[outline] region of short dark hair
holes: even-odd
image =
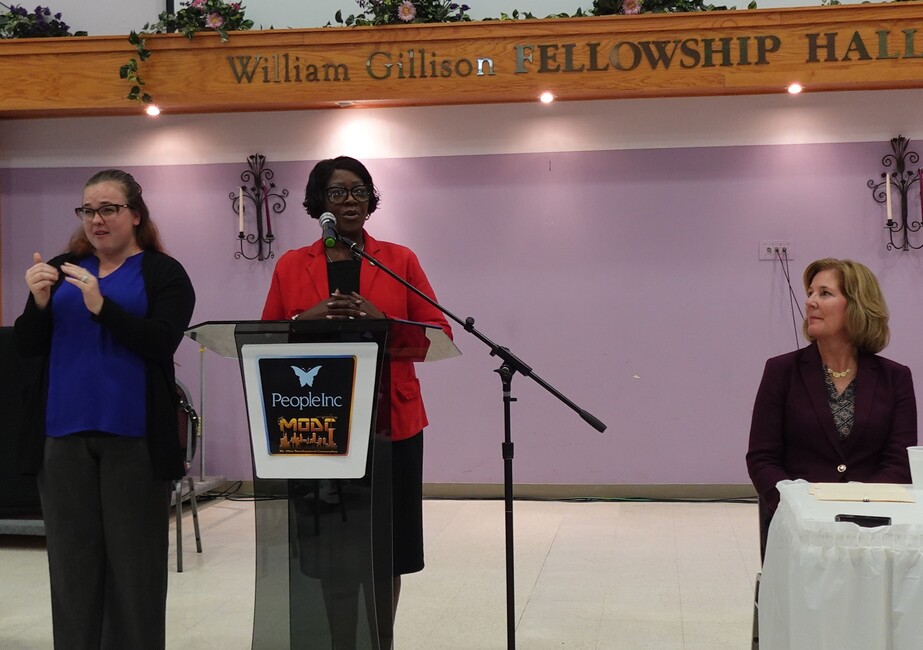
[[[151,220],[149,209],[142,196],[142,188],[130,173],[117,169],[107,169],[96,173],[86,182],[84,189],[103,182],[114,182],[121,186],[126,196],[126,202],[131,210],[139,216],[139,223],[134,229],[134,236],[137,244],[143,250],[164,251],[157,227]],[[68,245],[68,251],[81,256],[89,254],[93,249],[82,227],[73,235]]]
[[[374,184],[370,173],[363,163],[356,159],[346,156],[340,156],[335,158],[322,160],[316,164],[310,173],[305,192],[305,199],[303,205],[308,213],[312,218],[317,219],[326,211],[326,188],[330,178],[335,170],[345,170],[355,173],[370,190],[368,213],[372,214],[378,207],[380,200],[379,192]]]

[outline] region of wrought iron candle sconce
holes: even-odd
[[[920,220],[908,218],[908,192],[914,184],[920,185],[923,169],[910,170],[907,166],[919,163],[919,155],[913,151],[908,151],[909,139],[899,136],[890,140],[892,152],[881,159],[886,171],[881,174],[882,181],[876,183],[874,179],[869,180],[867,185],[872,190],[874,201],[887,206],[887,220],[885,226],[888,230],[889,242],[886,246],[887,250],[899,249],[904,251],[923,248],[923,242],[914,246],[909,239],[909,233],[920,231],[923,224]],[[897,190],[900,214],[899,222],[894,220],[892,214],[892,186]],[[921,210],[923,210],[923,196],[921,196]]]
[[[275,238],[272,231],[271,214],[282,214],[286,206],[285,200],[289,193],[287,189],[276,190],[276,185],[272,180],[275,172],[265,166],[266,156],[259,154],[254,154],[247,157],[248,169],[241,173],[240,180],[244,183],[237,192],[229,193],[233,208],[238,217],[238,236],[240,250],[234,253],[235,259],[264,260],[273,258],[272,244]],[[253,221],[254,232],[246,232],[246,225]],[[249,215],[255,215],[255,219],[251,219]],[[246,252],[244,243],[248,244]],[[247,251],[254,253],[249,256]],[[252,210],[248,209],[252,204]]]

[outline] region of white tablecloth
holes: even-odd
[[[923,492],[914,491],[918,503],[874,503],[819,501],[808,492],[810,484],[803,481],[781,481],[778,486],[782,499],[770,527],[759,595],[760,650],[923,650]],[[891,516],[893,525],[874,528],[862,528],[853,523],[835,522],[834,517],[840,513]]]

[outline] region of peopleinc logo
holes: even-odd
[[[344,398],[338,395],[329,395],[323,392],[316,395],[311,392],[300,395],[283,395],[277,392],[271,392],[271,407],[295,408],[301,410],[308,408],[321,408],[342,407]],[[315,366],[306,370],[302,367],[291,365],[290,367],[299,381],[300,387],[312,387],[322,365]]]
[[[314,380],[322,366],[318,365],[307,370],[296,366],[291,366],[291,368],[294,372],[300,383],[300,387],[304,387],[306,386],[313,387]]]

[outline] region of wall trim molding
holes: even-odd
[[[756,499],[756,492],[751,484],[642,484],[624,485],[614,484],[592,485],[562,484],[515,484],[514,489],[514,499],[583,500],[633,499],[646,500],[703,500]],[[437,484],[425,483],[424,488],[424,498],[478,499],[483,498],[498,499],[503,498],[503,484]]]
[[[619,485],[615,484],[593,485],[561,484],[516,484],[514,488],[514,498],[521,500],[685,500],[693,501],[706,500],[755,500],[756,492],[751,484],[649,484]],[[424,483],[424,499],[503,499],[503,484],[433,483]],[[240,482],[239,494],[253,494],[253,480]],[[231,489],[238,481],[228,481],[214,492]]]

